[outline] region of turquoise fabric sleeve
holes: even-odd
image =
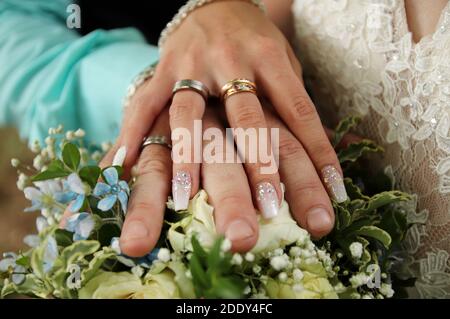
[[[68,0],[0,0],[0,125],[13,125],[18,128],[22,137],[30,141],[43,140],[47,134],[49,127],[55,127],[62,123],[66,129],[84,128],[87,134],[87,142],[96,143],[114,140],[119,131],[122,113],[122,102],[129,84],[140,71],[158,59],[158,49],[147,44],[141,33],[134,28],[118,29],[109,31],[97,30],[85,36],[80,35],[66,26]]]

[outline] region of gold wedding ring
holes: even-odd
[[[221,92],[222,101],[226,101],[229,97],[235,94],[244,92],[248,92],[256,95],[257,93],[257,88],[255,83],[247,79],[235,79],[228,82],[222,87]]]
[[[184,79],[176,82],[173,88],[172,93],[173,95],[179,91],[184,90],[190,90],[194,91],[198,93],[203,97],[205,101],[207,101],[209,96],[209,90],[206,85],[205,86],[202,82],[195,80],[188,79]]]

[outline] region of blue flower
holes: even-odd
[[[93,194],[98,197],[105,197],[100,200],[97,207],[103,211],[107,211],[111,209],[115,203],[119,200],[123,211],[126,215],[128,201],[128,197],[130,193],[130,190],[127,182],[118,179],[118,174],[116,168],[110,167],[103,171],[103,174],[106,180],[106,183],[98,182],[94,189]]]
[[[49,225],[46,218],[41,216],[39,216],[36,220],[36,225],[38,232],[38,234],[32,234],[28,235],[23,239],[24,243],[33,248],[37,247],[40,244],[41,240],[39,236],[39,235],[45,228],[49,226]]]
[[[11,279],[14,284],[18,285],[22,284],[25,280],[26,279],[25,277],[27,273],[26,268],[21,265],[18,265],[17,262],[18,257],[17,254],[11,252],[9,253],[4,253],[3,256],[5,258],[0,261],[0,273],[3,272],[10,272],[11,270]]]
[[[52,213],[61,211],[61,209],[58,205],[58,196],[63,190],[62,184],[58,181],[52,180],[48,180],[33,183],[37,187],[26,187],[24,190],[24,194],[26,198],[32,202],[32,206],[25,209],[25,212],[30,212],[45,209],[49,210]]]
[[[150,268],[154,261],[158,259],[159,248],[156,248],[146,255],[141,257],[130,257],[122,254],[120,246],[118,237],[113,237],[111,240],[110,247],[116,252],[117,256],[117,260],[126,266],[131,268],[137,265],[146,268]]]
[[[72,202],[69,208],[70,212],[74,213],[80,210],[84,202],[86,195],[86,189],[81,179],[76,173],[73,173],[68,176],[64,186],[69,191],[57,193],[56,199],[61,203],[65,203]]]
[[[43,269],[44,273],[48,273],[53,267],[54,263],[58,256],[58,252],[57,243],[54,237],[53,236],[49,236],[47,240],[47,244],[44,252],[43,261]]]
[[[77,213],[68,218],[66,222],[65,229],[69,231],[74,233],[73,238],[74,241],[83,240],[87,239],[95,228],[95,221],[92,215],[88,213]]]

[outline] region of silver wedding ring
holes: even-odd
[[[165,136],[153,135],[145,138],[143,142],[141,147],[142,149],[145,148],[145,147],[153,144],[160,145],[164,146],[170,149],[172,149],[172,145],[168,142],[166,137]]]
[[[209,89],[202,82],[195,80],[188,79],[184,79],[176,82],[173,88],[172,93],[173,94],[177,93],[178,91],[185,90],[192,90],[198,93],[203,97],[205,101],[207,101],[209,96]]]

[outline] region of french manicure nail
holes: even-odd
[[[235,220],[229,225],[225,233],[226,238],[233,242],[233,241],[237,241],[246,239],[254,235],[254,231],[253,230],[247,222],[243,220]]]
[[[121,146],[117,151],[114,157],[112,162],[112,166],[122,166],[125,160],[126,156],[127,150],[126,146]]]
[[[125,229],[124,227],[123,239],[127,241],[130,240],[134,240],[143,239],[147,237],[148,235],[148,230],[146,226],[140,221],[136,220],[137,221],[132,221],[126,225]]]
[[[314,208],[307,212],[306,216],[307,220],[306,220],[309,230],[318,231],[325,231],[330,229],[332,222],[331,218],[328,212],[323,208]]]
[[[333,199],[339,203],[346,201],[348,197],[342,177],[335,167],[330,165],[323,168],[322,171],[322,175],[324,183]]]
[[[176,211],[180,210],[184,210],[188,208],[192,182],[191,181],[191,177],[189,172],[183,171],[178,171],[172,181],[172,193],[174,205]]]
[[[257,185],[257,202],[260,210],[264,218],[269,219],[276,217],[278,214],[279,208],[277,192],[272,184],[267,182],[263,182]]]

